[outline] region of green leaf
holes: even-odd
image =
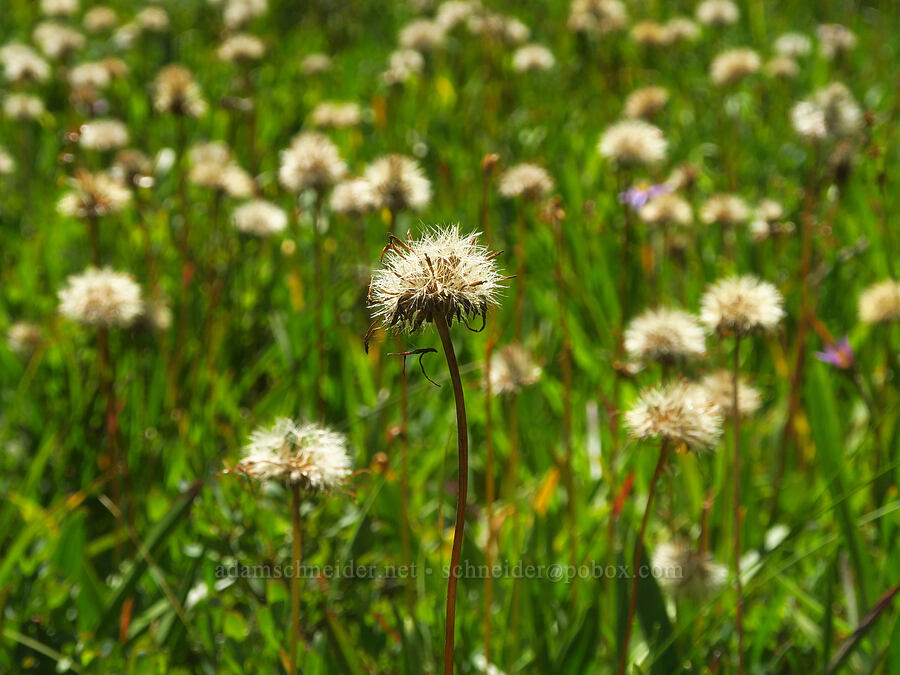
[[[343,667],[343,671],[349,675],[365,675],[366,672],[353,646],[353,642],[349,635],[340,623],[337,617],[331,611],[326,611],[325,616],[329,639]]]

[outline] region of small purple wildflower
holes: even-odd
[[[666,184],[652,184],[640,183],[630,187],[624,192],[620,193],[618,197],[620,203],[629,205],[634,210],[638,210],[644,206],[647,202],[653,198],[671,191],[671,187]]]
[[[855,359],[854,353],[847,337],[845,335],[841,340],[825,345],[825,352],[816,352],[817,359],[821,361],[832,365],[842,370],[846,370],[852,367]]]

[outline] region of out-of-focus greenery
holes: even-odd
[[[785,295],[787,318],[774,336],[743,341],[742,370],[763,394],[763,408],[743,424],[742,486],[746,652],[749,673],[814,671],[834,665],[859,673],[900,671],[900,609],[883,596],[900,581],[896,483],[900,461],[897,323],[868,327],[857,320],[857,300],[864,287],[897,273],[899,9],[890,1],[793,3],[741,0],[737,25],[703,29],[696,43],[641,48],[625,31],[587,40],[568,31],[566,2],[485,2],[521,20],[557,59],[550,72],[515,73],[511,47],[458,28],[426,60],[425,73],[393,88],[380,79],[401,27],[419,13],[404,2],[276,0],[246,28],[266,43],[265,58],[244,70],[215,58],[225,32],[221,9],[199,0],[166,0],[169,30],[141,35],[125,49],[101,33],[35,88],[48,110],[33,123],[0,118],[0,141],[18,165],[0,184],[0,329],[25,319],[41,325],[45,341],[25,357],[0,345],[0,667],[4,672],[269,673],[283,670],[290,602],[286,579],[221,579],[221,567],[290,563],[289,492],[230,473],[251,430],[280,416],[315,418],[316,365],[310,201],[287,195],[277,183],[279,155],[322,100],[355,101],[367,111],[359,127],[329,132],[354,174],[388,151],[417,156],[433,185],[434,202],[419,214],[400,213],[397,232],[458,221],[465,232],[482,228],[482,157],[498,152],[500,169],[533,160],[551,173],[564,211],[561,255],[539,208],[500,198],[491,183],[486,214],[502,268],[514,273],[517,218],[527,218],[524,342],[543,365],[542,379],[519,395],[520,461],[509,471],[509,399],[492,402],[499,565],[541,565],[540,578],[497,577],[490,610],[492,663],[503,672],[612,672],[619,659],[630,581],[596,572],[630,561],[657,450],[625,439],[620,412],[661,375],[657,366],[627,375],[620,366],[620,279],[629,274],[626,318],[659,303],[695,309],[707,284],[729,273],[752,273],[775,284]],[[415,563],[413,580],[322,575],[302,585],[303,673],[420,673],[440,670],[446,580],[455,498],[455,415],[445,363],[434,354],[423,357],[434,387],[409,360],[409,552],[405,553],[399,439],[401,380],[392,337],[363,350],[368,276],[386,241],[387,213],[355,221],[327,214],[325,257],[326,423],[348,435],[357,472],[343,491],[305,501],[303,555],[309,565],[392,566]],[[187,141],[226,140],[265,196],[293,214],[286,234],[266,241],[237,234],[226,221],[237,202],[191,185],[184,213],[177,192],[180,157],[122,213],[100,220],[104,262],[148,285],[148,252],[164,298],[188,311],[187,338],[139,327],[112,333],[118,433],[131,478],[120,489],[110,470],[94,333],[58,316],[56,292],[91,261],[85,224],[57,213],[56,205],[77,167],[104,168],[112,158],[84,152],[67,137],[88,119],[85,108],[72,103],[64,75],[72,65],[114,54],[130,68],[103,93],[108,116],[126,121],[134,147],[155,158],[179,146],[177,119],[153,111],[151,83],[161,66],[177,60],[193,71],[211,111],[186,125]],[[668,161],[653,172],[636,171],[629,180],[663,181],[682,162],[699,169],[695,186],[684,193],[696,210],[713,192],[736,191],[752,205],[767,197],[781,202],[793,231],[759,242],[742,226],[728,243],[719,226],[696,222],[665,258],[653,234],[640,225],[631,243],[631,271],[621,269],[624,177],[595,151],[601,131],[621,118],[625,95],[650,83],[668,88],[671,100],[656,121],[669,141]],[[642,581],[631,658],[641,672],[735,672],[734,577],[701,603],[663,596],[654,580]],[[647,549],[676,536],[697,541],[704,516],[711,555],[730,568],[733,554],[730,425],[719,449],[707,454],[675,454],[661,482],[647,537]],[[510,341],[515,279],[481,335],[453,328],[467,391],[471,440],[470,495],[463,561],[485,562],[485,399],[481,386],[486,334]],[[840,21],[858,35],[857,48],[838,60],[805,55],[796,78],[779,81],[761,72],[724,89],[710,84],[709,63],[723,49],[748,45],[768,60],[776,35]],[[836,175],[827,152],[816,156],[791,128],[789,108],[832,80],[845,83],[867,113],[847,177]],[[484,578],[463,578],[458,592],[457,671],[484,671]],[[0,12],[0,43],[28,42],[42,17],[38,1],[6,0]],[[856,354],[855,370],[842,371],[813,359],[826,334],[848,335]],[[694,2],[628,2],[630,22],[694,14]],[[197,274],[186,283],[174,237],[186,216],[191,221]],[[683,372],[691,376],[729,364],[733,341],[709,338],[709,354]],[[553,458],[563,456],[565,413],[572,419],[573,491]],[[803,219],[811,223],[816,252],[808,279],[799,270]],[[801,358],[796,355],[803,286],[815,287]],[[302,57],[320,50],[334,57],[330,73],[304,75]],[[563,316],[570,332],[574,382],[568,393],[562,380]],[[143,7],[134,0],[109,0],[123,24]],[[435,333],[406,338],[407,347],[440,347]],[[165,375],[178,349],[186,366],[173,383]],[[221,278],[224,291],[211,307],[206,278]],[[252,100],[252,119],[233,98]],[[563,288],[554,277],[559,253]]]

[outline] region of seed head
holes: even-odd
[[[662,588],[673,595],[696,599],[704,599],[718,591],[725,583],[727,576],[726,568],[722,564],[717,564],[709,553],[695,550],[678,541],[661,543],[653,553],[653,567],[655,572],[659,572],[658,582]]]
[[[624,29],[628,19],[624,4],[618,0],[572,0],[568,20],[568,26],[570,30],[601,36]]]
[[[335,212],[351,216],[359,216],[375,209],[377,200],[373,188],[366,178],[355,177],[341,182],[335,185],[331,195],[331,207]]]
[[[709,400],[703,390],[697,385],[680,380],[673,383],[661,385],[644,391],[630,410],[625,413],[625,422],[632,437],[641,440],[657,438],[693,449],[712,448],[718,441],[722,432],[723,415],[719,407]]]
[[[492,353],[490,367],[490,378],[491,390],[494,395],[513,393],[524,387],[530,386],[538,381],[542,373],[542,368],[535,360],[532,354],[518,343],[511,343]]]
[[[700,319],[709,329],[717,331],[721,334],[747,335],[756,331],[773,331],[784,316],[783,299],[780,293],[773,285],[752,276],[737,276],[720,280],[709,287],[702,297]]]
[[[135,22],[140,30],[155,33],[165,32],[169,27],[169,17],[165,10],[159,7],[147,7],[140,11],[135,17]]]
[[[208,106],[202,95],[200,88],[187,68],[179,64],[172,64],[163,68],[156,77],[154,84],[155,95],[154,100],[155,109],[159,112],[198,118],[206,113]]]
[[[97,119],[89,122],[81,127],[79,142],[82,147],[89,150],[108,151],[122,148],[129,142],[129,134],[126,126],[122,121],[111,119]]]
[[[332,66],[332,60],[328,55],[321,53],[316,53],[308,55],[301,60],[301,69],[305,75],[309,76],[321,74],[330,70]]]
[[[252,200],[235,209],[233,216],[233,223],[236,229],[246,233],[262,237],[271,236],[284,231],[287,225],[287,215],[284,210],[268,201],[260,200]]]
[[[343,483],[351,472],[351,463],[347,450],[347,441],[343,435],[324,427],[314,424],[299,424],[287,418],[279,418],[271,427],[258,429],[251,434],[238,470],[261,481],[275,480],[296,484],[311,493],[327,492]]]
[[[551,51],[543,45],[535,44],[530,44],[518,48],[513,55],[513,67],[515,71],[520,72],[543,71],[550,70],[555,64],[555,59]]]
[[[667,90],[665,88],[656,86],[649,86],[632,92],[626,99],[624,111],[625,116],[629,118],[649,118],[655,115],[662,110],[668,101],[669,97]]]
[[[687,226],[693,223],[693,213],[690,204],[678,194],[669,192],[661,194],[649,200],[639,211],[638,215],[645,223],[659,225],[676,225]]]
[[[647,47],[660,47],[668,45],[670,37],[666,28],[663,24],[653,21],[640,21],[633,26],[630,32],[630,37],[638,44]]]
[[[770,60],[765,64],[764,69],[766,73],[773,77],[783,79],[790,79],[796,77],[800,71],[799,65],[793,58],[784,56],[779,56]]]
[[[900,321],[900,282],[888,279],[872,285],[865,289],[859,298],[858,311],[860,320],[865,323],[872,324],[893,321]]]
[[[63,316],[85,325],[123,328],[131,325],[142,313],[144,308],[140,288],[130,275],[117,272],[109,268],[98,269],[90,268],[80,275],[70,276],[58,294],[59,302],[59,311]]]
[[[823,24],[818,27],[816,32],[820,42],[820,50],[823,56],[828,59],[832,59],[840,55],[853,50],[857,43],[856,35],[848,28],[840,24]]]
[[[812,47],[812,43],[809,37],[801,33],[786,33],[779,36],[774,43],[774,51],[778,54],[782,56],[794,58],[806,56],[811,52]]]
[[[70,16],[78,11],[78,0],[41,0],[41,10],[44,15],[58,17]]]
[[[756,73],[761,68],[761,59],[755,51],[747,48],[737,48],[720,53],[712,62],[710,68],[710,76],[715,85],[727,85],[734,84],[751,74]]]
[[[130,201],[131,193],[121,182],[104,173],[96,173],[92,174],[81,170],[70,182],[72,189],[62,197],[58,203],[58,210],[62,215],[83,218],[99,217],[117,212],[124,208]]]
[[[35,42],[47,57],[54,60],[59,60],[82,49],[85,44],[85,36],[70,27],[51,22],[43,22],[36,27],[33,33],[33,38]]]
[[[311,188],[321,192],[337,181],[345,174],[347,167],[340,155],[337,147],[324,135],[314,132],[303,132],[294,137],[289,148],[282,152],[279,173],[280,182],[287,189],[295,193]]]
[[[2,145],[0,148],[0,175],[7,175],[12,173],[15,169],[15,161]]]
[[[310,115],[310,120],[313,126],[327,128],[344,128],[358,125],[361,120],[362,113],[359,105],[352,102],[322,102],[315,107]]]
[[[667,146],[667,142],[661,130],[657,127],[642,120],[626,120],[613,125],[604,132],[599,143],[598,150],[605,157],[624,165],[648,165],[657,164],[665,158]]]
[[[256,186],[251,176],[238,165],[227,145],[220,141],[195,145],[190,152],[191,168],[189,174],[189,180],[199,186],[220,191],[237,198],[248,197],[255,192]]]
[[[247,63],[259,60],[263,55],[265,51],[265,45],[259,38],[251,34],[243,33],[238,33],[225,39],[219,47],[217,51],[218,58],[223,61],[237,63]]]
[[[701,384],[710,400],[719,405],[725,415],[733,416],[733,374],[727,370],[718,370],[707,375],[702,379]],[[738,413],[740,417],[745,417],[755,412],[761,405],[761,397],[759,391],[748,382],[744,377],[738,379]]]
[[[681,360],[697,358],[705,354],[705,333],[695,316],[682,310],[666,308],[661,308],[647,311],[632,320],[625,333],[624,344],[626,351],[631,358],[643,362],[656,361],[667,365]]]
[[[706,0],[697,7],[696,15],[699,21],[706,25],[715,26],[719,27],[736,23],[739,18],[739,10],[736,4],[730,0]]]
[[[40,116],[44,113],[45,109],[43,101],[36,96],[25,94],[9,94],[4,101],[4,111],[5,115],[13,119],[21,120],[28,119],[34,119]]]
[[[425,52],[439,48],[443,45],[446,37],[445,30],[438,22],[426,19],[417,19],[408,24],[401,29],[399,39],[400,47]]]
[[[11,325],[7,332],[7,343],[11,351],[21,356],[29,356],[39,346],[43,339],[43,333],[40,327],[36,324],[25,321],[20,321]]]
[[[30,47],[17,43],[11,43],[0,48],[0,60],[3,66],[6,80],[12,83],[41,83],[47,81],[50,75],[50,66],[41,56]]]
[[[395,212],[407,209],[417,211],[427,206],[431,199],[431,184],[415,159],[397,154],[392,154],[374,160],[365,170],[365,177],[372,186],[378,207],[387,208]]]
[[[535,164],[523,163],[510,168],[499,177],[499,191],[502,196],[510,198],[521,197],[530,201],[536,201],[554,189],[554,182],[545,169]]]
[[[115,27],[117,22],[117,17],[114,10],[105,6],[95,6],[86,12],[83,19],[83,24],[86,30],[92,33],[97,33],[109,30]]]
[[[697,39],[700,32],[700,28],[695,22],[688,18],[684,17],[676,17],[669,20],[664,26],[667,36],[667,42],[671,44],[684,41],[693,41]]]
[[[478,233],[461,236],[457,226],[429,230],[419,239],[404,242],[394,237],[385,249],[382,268],[375,270],[370,284],[369,305],[373,318],[381,320],[385,328],[392,328],[400,332],[414,332],[440,315],[449,323],[481,317],[484,321],[489,306],[498,303],[497,295],[503,281],[495,260],[496,255],[478,242]]]
[[[422,72],[424,68],[424,58],[421,53],[413,49],[401,49],[391,53],[389,60],[389,68],[381,75],[386,84],[392,85],[401,83]]]
[[[745,222],[750,216],[750,209],[742,198],[734,194],[722,193],[711,196],[700,208],[700,220],[707,224],[736,225]]]
[[[224,9],[224,21],[227,27],[231,30],[235,30],[243,27],[253,19],[264,14],[268,8],[267,0],[227,0]]]

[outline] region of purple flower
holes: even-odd
[[[832,365],[842,370],[846,370],[852,367],[854,363],[854,353],[846,335],[840,341],[826,344],[824,352],[816,352],[817,359],[821,361]]]
[[[618,195],[620,203],[627,204],[634,210],[638,210],[644,206],[650,199],[666,193],[671,190],[670,186],[663,184],[653,184],[639,183],[629,188]]]

